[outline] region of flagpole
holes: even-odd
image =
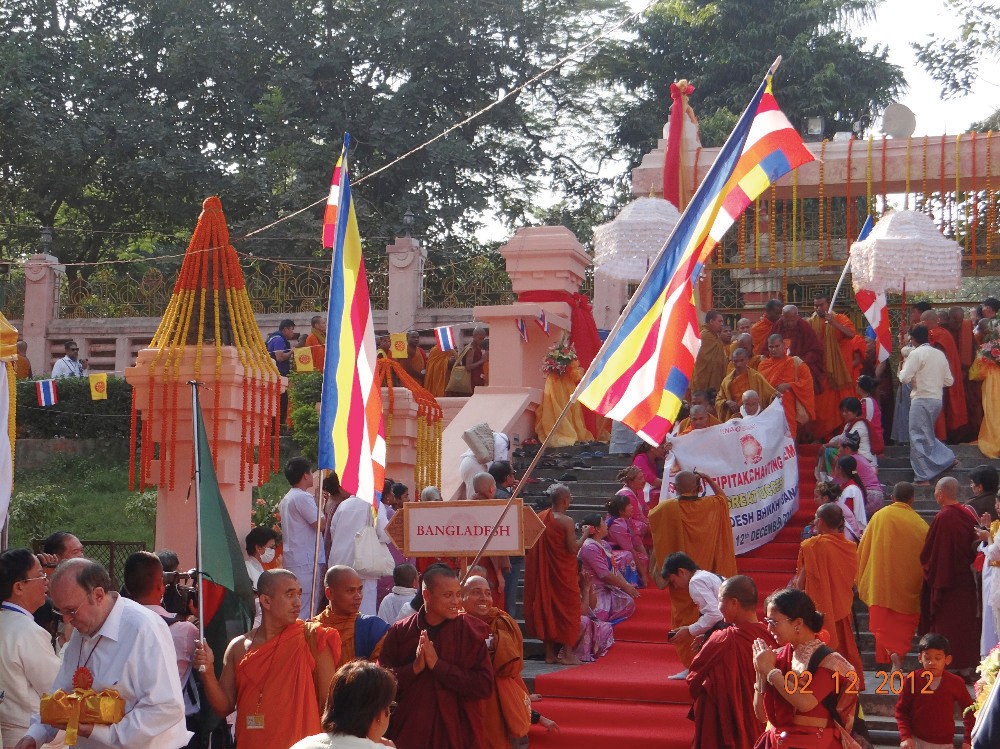
[[[832,312],[834,305],[846,276],[851,266],[851,257],[849,252],[845,265],[834,291],[830,300],[828,312]],[[861,242],[868,236],[873,226],[871,213],[869,214],[856,241]]]
[[[192,398],[192,417],[194,472],[196,519],[196,559],[198,583],[199,609],[198,625],[199,629],[199,639],[201,643],[205,641],[203,612],[204,608],[203,569],[203,552],[201,506],[201,474],[199,422],[200,412],[198,393],[199,381],[192,380],[187,383],[191,386]],[[199,669],[200,674],[206,672],[206,666],[202,665]]]
[[[325,504],[325,499],[323,496],[322,485],[324,478],[325,469],[319,468],[319,480],[315,485],[315,489],[314,500],[317,506],[317,524],[315,538],[313,571],[312,575],[310,599],[313,610],[309,612],[310,616],[315,615],[318,601],[313,599],[316,595],[320,541],[322,530],[322,521],[324,516]]]

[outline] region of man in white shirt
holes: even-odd
[[[300,618],[307,621],[316,611],[318,602],[322,600],[322,582],[326,567],[326,554],[324,545],[320,543],[318,560],[316,553],[316,542],[317,530],[323,522],[312,491],[314,482],[309,461],[302,457],[293,457],[286,465],[284,474],[291,487],[278,505],[282,526],[284,566],[297,577],[303,587]]]
[[[83,377],[87,364],[87,360],[79,360],[79,345],[73,340],[67,340],[64,344],[65,356],[55,362],[52,369],[52,379],[71,377]]]
[[[935,436],[935,423],[941,411],[944,388],[952,385],[954,380],[945,354],[928,344],[929,334],[926,325],[916,325],[910,331],[911,340],[915,347],[906,358],[899,375],[900,383],[911,385],[909,419],[910,457],[915,476],[914,486],[928,486],[931,479],[955,466],[958,462],[953,452]]]
[[[174,647],[177,669],[183,695],[188,729],[198,734],[200,727],[197,717],[200,707],[197,686],[192,676],[192,663],[199,634],[198,626],[167,611],[161,604],[166,587],[163,578],[163,567],[157,555],[144,550],[130,554],[125,563],[123,574],[125,588],[135,601],[153,612],[167,623]]]
[[[37,709],[41,695],[48,691],[59,670],[60,662],[51,645],[49,634],[34,622],[33,613],[45,603],[48,586],[47,578],[39,561],[29,549],[10,549],[0,554],[0,689],[3,697],[0,701],[0,746],[7,747],[14,746],[27,732],[31,716]]]
[[[391,624],[398,620],[400,611],[404,605],[412,601],[417,591],[418,572],[414,565],[407,563],[396,565],[393,572],[393,581],[394,585],[391,592],[380,603],[377,614],[379,618]]]
[[[674,552],[668,556],[663,565],[662,575],[671,588],[686,589],[699,611],[699,619],[693,624],[679,628],[668,635],[668,641],[675,646],[686,644],[695,638],[707,636],[724,618],[719,608],[718,593],[724,578],[716,574],[699,568],[692,558],[683,552]],[[688,669],[669,677],[671,679],[687,679]]]
[[[329,557],[329,567],[340,565],[354,567],[355,559],[355,536],[367,524],[372,523],[372,503],[355,496],[350,496],[338,506],[331,520],[331,543]],[[363,577],[363,598],[359,613],[372,616],[376,614],[378,577]],[[379,541],[387,545],[392,541],[385,531],[388,520],[385,505],[379,501],[375,525]]]
[[[63,562],[52,577],[50,591],[53,603],[75,630],[63,653],[63,663],[50,689],[72,691],[73,675],[80,669],[87,669],[93,677],[93,689],[98,692],[110,688],[117,690],[125,704],[124,719],[113,725],[80,724],[78,747],[82,749],[116,748],[173,749],[187,745],[191,735],[185,728],[184,707],[173,644],[166,624],[152,611],[113,592],[110,576],[101,565],[86,559],[71,559]],[[37,713],[32,716],[30,729],[14,749],[35,749],[56,736],[58,727],[41,724]]]

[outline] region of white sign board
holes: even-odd
[[[403,511],[404,554],[408,556],[433,556],[474,557],[480,550],[499,519],[507,500],[474,500],[470,501],[405,503]],[[524,538],[522,504],[520,500],[515,500],[492,536],[484,556],[507,555],[522,556],[525,548]]]

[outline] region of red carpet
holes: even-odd
[[[687,718],[690,701],[686,683],[666,678],[682,668],[673,646],[667,645],[665,636],[670,627],[670,603],[667,591],[643,590],[635,616],[615,627],[615,643],[608,655],[591,664],[537,677],[534,690],[544,697],[534,708],[559,724],[561,731],[557,735],[533,726],[530,736],[531,746],[543,749],[586,749],[599,746],[621,746],[630,749],[690,749],[693,738],[693,725]],[[802,527],[814,517],[813,485],[816,450],[804,445],[800,457],[800,509],[772,543],[737,558],[739,572],[751,576],[759,587],[761,602],[772,591],[786,586],[794,572]]]

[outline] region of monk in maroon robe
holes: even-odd
[[[694,702],[692,709],[695,731],[693,746],[723,749],[751,749],[765,727],[757,720],[753,706],[753,686],[756,678],[751,647],[755,639],[761,639],[776,648],[776,642],[764,624],[759,622],[756,615],[758,596],[755,584],[749,577],[737,575],[724,580],[718,594],[720,610],[728,627],[712,632],[692,661],[687,680]]]
[[[771,334],[780,334],[785,342],[786,354],[793,357],[797,357],[808,366],[813,378],[814,393],[821,393],[825,386],[825,369],[824,364],[825,348],[809,323],[801,318],[798,309],[795,305],[786,305],[782,310],[781,318],[773,324]],[[764,355],[768,354],[766,341],[757,353]]]
[[[944,422],[948,440],[952,442],[963,441],[968,431],[968,414],[959,349],[954,338],[948,330],[939,324],[938,315],[931,309],[921,314],[921,323],[927,327],[930,344],[943,352],[946,356],[954,382],[951,386],[944,388],[942,410],[938,420]]]
[[[393,671],[398,680],[397,707],[386,735],[400,749],[483,749],[482,701],[493,694],[494,676],[486,640],[490,633],[486,624],[472,616],[460,613],[460,587],[456,572],[444,565],[430,567],[424,574],[422,583],[424,604],[416,614],[393,624],[386,634],[378,663]]]
[[[924,580],[921,592],[921,615],[918,635],[932,632],[944,635],[952,645],[952,661],[950,669],[960,671],[971,669],[980,663],[979,650],[981,623],[977,609],[977,585],[972,566],[975,558],[976,526],[978,522],[975,511],[959,502],[959,483],[953,476],[939,479],[933,495],[941,508],[931,524],[920,558],[924,573]]]

